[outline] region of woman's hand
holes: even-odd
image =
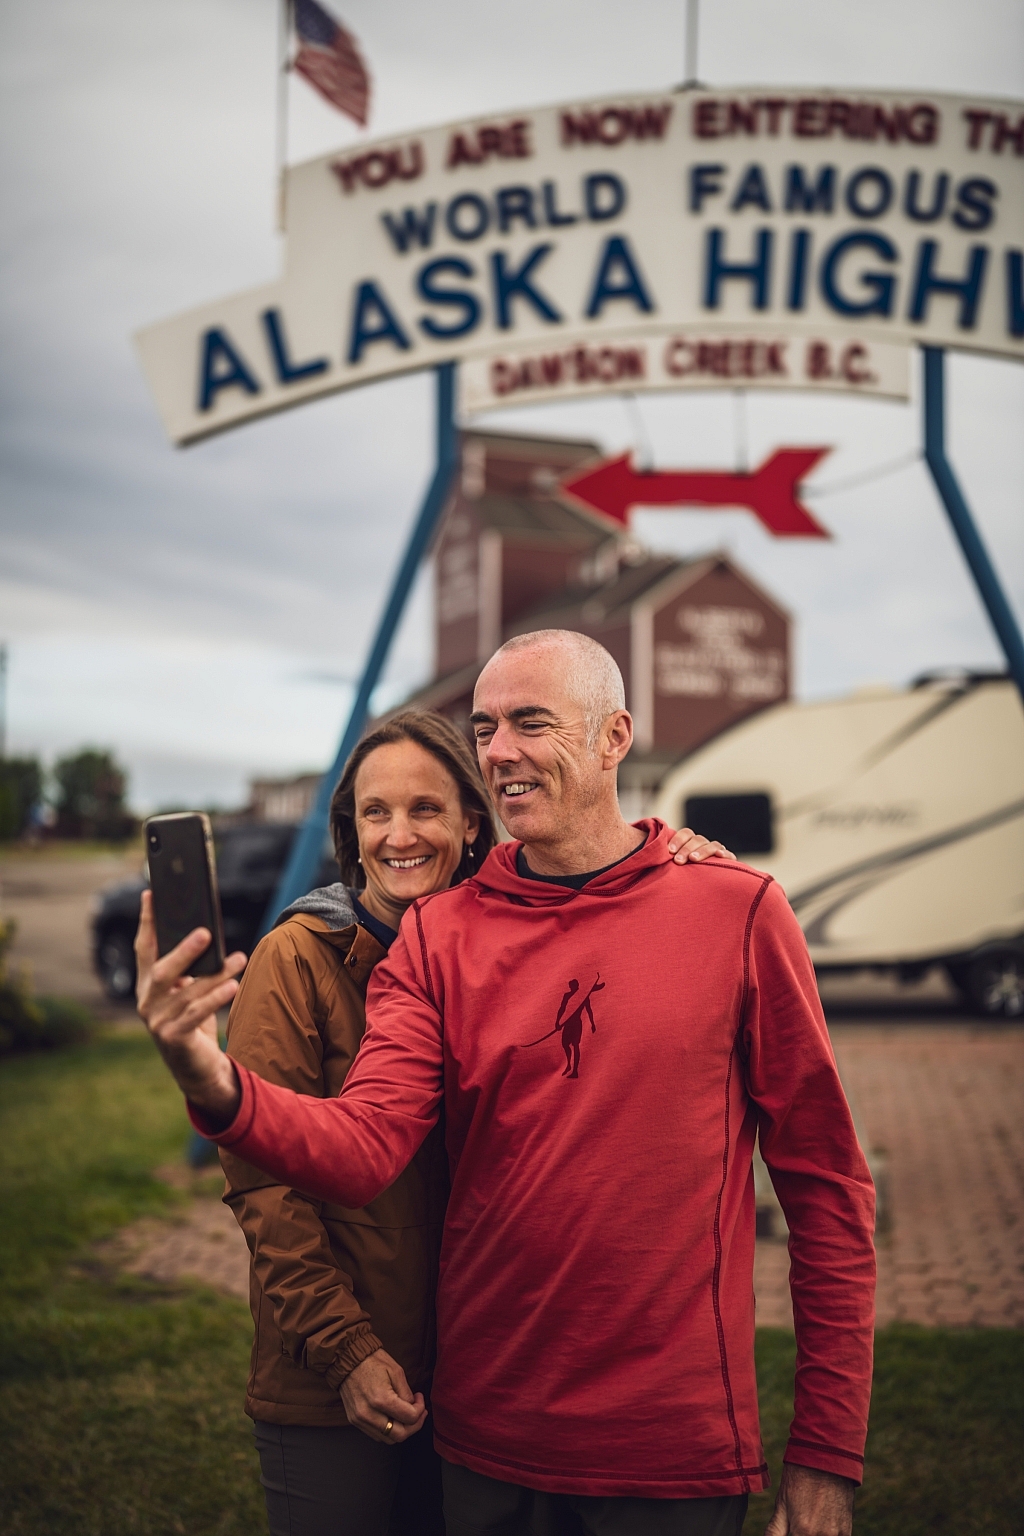
[[[668,846],[669,852],[674,855],[674,862],[681,865],[690,862],[699,862],[712,854],[736,860],[736,855],[726,848],[721,842],[710,840],[688,828],[683,828],[673,834]]]
[[[137,1008],[164,1060],[187,1098],[216,1126],[226,1128],[236,1116],[241,1095],[233,1065],[219,1048],[215,1013],[230,1002],[238,988],[237,975],[243,970],[247,957],[241,953],[231,954],[217,976],[197,978],[185,974],[190,964],[208,947],[212,935],[204,928],[195,929],[177,947],[160,959],[152,910],[152,894],[148,891],[142,893],[140,922],[134,945],[137,959]]]
[[[387,1444],[397,1444],[419,1431],[426,1421],[427,1413],[423,1395],[411,1393],[403,1368],[384,1350],[380,1349],[360,1363],[341,1384],[340,1394],[350,1423],[372,1439]]]

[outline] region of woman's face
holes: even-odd
[[[462,857],[464,844],[473,844],[479,831],[478,817],[463,810],[456,782],[442,763],[416,742],[403,740],[376,748],[361,764],[355,780],[355,819],[361,861],[367,884],[366,905],[379,905],[398,915],[417,898],[448,887]]]

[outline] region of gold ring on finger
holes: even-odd
[[[384,1427],[383,1433],[389,1436],[393,1428],[393,1420],[388,1419]]]

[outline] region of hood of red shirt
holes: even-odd
[[[481,886],[530,906],[558,905],[583,894],[600,897],[618,895],[657,866],[671,861],[668,845],[673,831],[655,817],[633,823],[636,829],[646,834],[647,842],[634,853],[597,876],[580,891],[520,876],[517,871],[517,854],[524,844],[520,841],[502,842],[494,847],[473,879]]]

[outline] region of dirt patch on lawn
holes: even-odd
[[[146,1216],[130,1224],[96,1247],[96,1258],[103,1266],[171,1286],[182,1280],[195,1280],[247,1302],[249,1295],[249,1255],[247,1245],[231,1211],[218,1198],[223,1181],[219,1174],[198,1176],[183,1167],[173,1166],[157,1170],[157,1178],[192,1195],[188,1203],[163,1216]]]

